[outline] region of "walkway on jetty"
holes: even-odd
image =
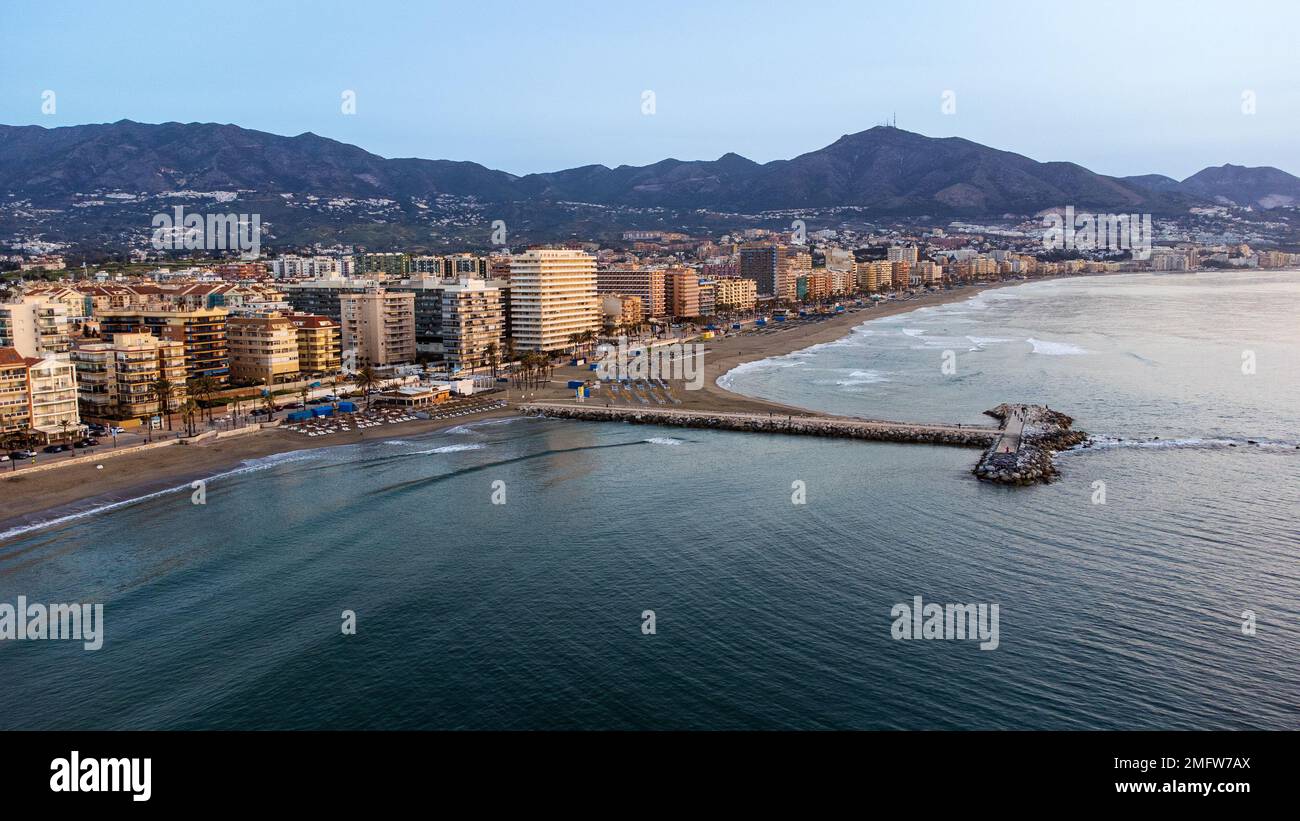
[[[951,424],[927,424],[872,420],[815,414],[800,415],[775,412],[731,412],[661,408],[609,407],[556,402],[532,402],[518,405],[520,412],[529,415],[596,421],[613,421],[697,428],[851,438],[876,441],[917,443],[989,448],[1000,438],[1000,428]]]

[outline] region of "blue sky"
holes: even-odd
[[[470,160],[518,174],[588,164],[644,164],[668,157],[709,160],[732,150],[759,161],[793,157],[897,115],[899,126],[933,136],[959,136],[1042,160],[1071,160],[1107,174],[1162,173],[1181,178],[1211,164],[1273,165],[1300,175],[1300,3],[1289,0],[1216,4],[1138,0],[1060,5],[992,0],[892,2],[493,2],[278,2],[64,2],[60,0],[4,0],[0,28],[0,123],[54,126],[118,120],[227,122],[286,135],[312,131],[383,155]],[[356,91],[356,115],[340,112],[343,90]],[[42,114],[42,91],[56,93],[56,113]],[[642,114],[642,94],[654,91],[655,114]],[[941,111],[944,91],[954,92],[955,114]],[[1254,94],[1255,114],[1242,113],[1245,92]]]

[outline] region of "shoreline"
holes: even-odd
[[[972,285],[924,295],[908,301],[884,303],[873,308],[848,312],[811,325],[794,327],[766,337],[755,339],[743,336],[728,338],[711,347],[712,355],[705,366],[705,384],[699,392],[714,398],[737,397],[776,408],[791,408],[806,413],[818,413],[810,409],[784,405],[733,391],[718,384],[718,379],[739,366],[767,359],[783,356],[818,345],[834,342],[847,336],[856,327],[870,321],[970,299],[985,291],[1005,287],[1015,287],[1031,281],[1006,284]],[[1045,277],[1031,282],[1050,281],[1059,277]]]
[[[245,436],[194,445],[176,445],[103,459],[103,470],[97,470],[93,462],[49,470],[26,477],[18,476],[3,480],[4,510],[0,522],[0,544],[44,527],[56,526],[62,521],[129,504],[157,494],[184,490],[194,480],[215,478],[241,468],[247,463],[281,454],[374,442],[401,436],[419,435],[515,414],[509,407],[456,418],[398,423],[371,430],[370,438],[336,435],[312,439],[276,428]]]
[[[103,471],[88,463],[3,480],[4,510],[0,517],[0,543],[36,530],[165,492],[178,492],[195,480],[211,478],[237,469],[249,462],[285,453],[364,443],[362,439],[329,436],[322,442],[275,428],[254,434],[196,445],[178,445],[105,459]],[[906,300],[858,309],[817,322],[775,326],[766,334],[748,333],[707,342],[703,381],[700,390],[678,392],[684,409],[747,412],[775,412],[808,416],[816,411],[748,396],[717,385],[718,378],[736,367],[841,339],[864,322],[969,299],[989,289],[1027,284],[1018,282],[967,286]],[[516,416],[515,404],[533,399],[572,399],[569,390],[556,387],[571,378],[590,378],[590,371],[563,365],[555,369],[552,385],[512,399],[506,408],[449,420],[425,420],[389,425],[373,432],[384,438],[431,433],[483,420]]]

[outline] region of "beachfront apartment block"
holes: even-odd
[[[229,317],[227,324],[227,341],[230,357],[230,376],[233,381],[245,384],[275,385],[296,380],[300,370],[298,329],[289,318],[277,312]]]
[[[801,247],[791,247],[783,250],[778,266],[775,296],[779,299],[789,302],[796,300],[797,294],[798,280],[802,277],[806,277],[812,274],[812,258],[811,253],[808,249]]]
[[[699,278],[698,273],[690,269],[671,269],[666,272],[666,298],[668,302],[670,315],[676,317],[694,317],[701,316]]]
[[[30,366],[36,359],[22,356],[14,347],[0,347],[0,436],[31,429],[31,397],[28,372]]]
[[[573,336],[600,331],[601,312],[597,293],[597,267],[595,257],[582,251],[562,249],[536,249],[512,256],[510,270],[511,332],[518,349],[530,351],[558,351],[571,347]]]
[[[414,313],[414,293],[374,288],[363,292],[345,292],[340,295],[341,333],[345,368],[355,365],[355,369],[367,366],[379,367],[413,362],[417,354]]]
[[[601,267],[597,272],[597,293],[602,294],[614,294],[638,297],[642,304],[643,313],[646,318],[655,317],[663,317],[667,315],[666,287],[666,271],[660,268],[649,268],[632,265]]]
[[[753,310],[756,304],[757,296],[757,284],[754,280],[735,276],[728,277],[718,277],[715,281],[716,290],[715,303],[717,310],[735,310],[746,311]]]
[[[160,339],[181,342],[184,350],[187,379],[210,377],[224,384],[229,376],[229,355],[227,341],[228,312],[223,308],[204,308],[189,310],[167,309],[146,310],[138,309],[111,310],[97,313],[102,335],[110,336],[120,333],[135,333],[145,330]]]
[[[717,291],[716,284],[712,279],[697,278],[698,288],[699,316],[711,316],[715,314],[717,304],[716,299]]]
[[[341,329],[340,324],[326,317],[296,313],[291,313],[286,316],[296,329],[298,349],[298,365],[301,374],[320,376],[338,374],[342,368],[341,351]]]
[[[738,266],[739,276],[756,282],[757,293],[769,297],[777,294],[778,276],[784,247],[773,243],[744,244],[738,251]]]
[[[168,410],[177,410],[186,398],[186,368],[183,342],[160,339],[148,333],[116,333],[110,341],[81,343],[72,351],[72,359],[76,372],[79,398],[83,416],[104,419],[145,419],[161,413],[161,403],[155,385],[163,379],[170,383],[171,391],[167,402]]]
[[[72,438],[81,431],[76,375],[74,365],[69,359],[53,356],[45,356],[28,359],[28,378],[30,397],[30,427],[39,438],[47,442],[65,441]]]
[[[920,260],[916,264],[911,271],[917,285],[941,285],[943,276],[943,270],[941,266],[930,260]]]
[[[65,355],[71,350],[71,317],[67,305],[60,301],[48,299],[41,295],[28,295],[11,302],[0,304],[0,347],[12,347],[25,357],[52,355]]]
[[[856,281],[858,289],[873,293],[877,293],[892,289],[892,278],[893,264],[885,260],[855,262]]]
[[[507,283],[473,278],[463,278],[442,286],[441,333],[442,359],[451,370],[474,369],[490,365],[494,357],[499,361],[502,356],[507,329],[506,298]]]

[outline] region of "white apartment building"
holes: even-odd
[[[69,308],[63,303],[38,296],[29,296],[13,302],[0,304],[0,347],[13,347],[24,357],[55,355],[65,356],[71,349]]]
[[[538,249],[512,256],[510,271],[510,303],[512,335],[519,350],[544,351],[562,350],[570,346],[572,335],[600,330],[601,310],[597,294],[597,269],[595,257],[581,251],[569,250]]]
[[[56,441],[69,438],[80,430],[77,381],[74,364],[70,360],[48,356],[29,366],[29,376],[32,428],[47,441]]]

